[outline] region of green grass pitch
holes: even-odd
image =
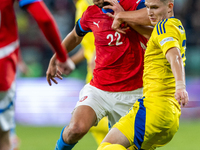
[[[20,143],[20,150],[54,150],[55,144],[60,135],[60,133],[62,129],[62,127],[37,127],[27,126],[17,125],[16,130],[17,134],[19,137],[21,142]],[[178,131],[170,143],[163,147],[157,149],[160,150],[198,150],[200,145],[200,120],[196,120],[198,121],[181,121],[180,123],[180,127]],[[95,150],[97,149],[97,145],[91,134],[92,133],[88,133],[74,148],[73,150]]]

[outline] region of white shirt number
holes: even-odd
[[[110,46],[114,46],[114,44],[112,45],[111,43],[113,42],[114,36],[117,37],[116,44],[115,45],[117,46],[123,44],[123,42],[120,42],[121,36],[121,34],[117,32],[116,31],[114,35],[110,34],[107,35],[107,39],[110,39],[110,42],[107,44]]]

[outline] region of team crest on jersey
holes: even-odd
[[[179,25],[181,26],[178,26],[179,29],[182,34],[186,33],[185,32],[183,26]]]
[[[164,39],[160,42],[161,47],[162,46],[167,42],[170,41],[174,41],[173,37],[168,37]]]
[[[140,41],[140,45],[145,51],[147,47],[146,48],[145,44]]]
[[[82,97],[79,101],[80,102],[82,102],[88,98],[88,96],[86,96]]]

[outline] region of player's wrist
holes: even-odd
[[[186,89],[186,86],[184,81],[176,81],[176,90],[181,89]]]
[[[66,62],[68,57],[68,55],[62,55],[62,57],[61,57],[57,55],[56,56],[57,60],[62,63]]]

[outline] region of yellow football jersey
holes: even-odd
[[[151,37],[148,42],[146,52],[145,50],[144,67],[143,84],[144,88],[143,93],[144,93],[144,97],[173,97],[174,101],[175,85],[175,79],[171,69],[170,63],[167,60],[165,56],[167,52],[170,48],[176,47],[180,50],[182,57],[183,62],[185,66],[185,64],[186,56],[185,58],[186,42],[186,38],[185,31],[182,25],[181,21],[173,17],[169,18],[161,21],[155,26],[153,31]]]
[[[144,64],[143,85],[144,86],[143,93],[144,97],[136,102],[130,110],[128,114],[120,119],[113,127],[115,127],[118,129],[126,136],[130,143],[136,149],[144,149],[153,150],[168,143],[172,138],[177,131],[179,127],[179,120],[181,112],[180,110],[180,106],[174,96],[175,90],[175,79],[172,72],[170,64],[167,60],[165,56],[167,52],[170,48],[176,47],[180,50],[184,64],[186,59],[185,56],[186,42],[186,38],[185,31],[181,23],[178,19],[173,18],[169,18],[159,22],[154,28],[151,37],[148,42],[146,51],[145,52]]]
[[[84,55],[86,59],[88,64],[92,61],[93,61],[93,58],[95,54],[94,55],[95,51],[94,40],[94,36],[92,32],[90,32],[86,34],[83,39],[81,43],[82,48],[83,46],[84,51]],[[76,3],[76,16],[75,20],[77,21],[82,15],[85,10],[86,10],[89,5],[92,5],[92,0],[78,0]],[[87,66],[87,70],[86,83],[90,82],[91,78],[92,80],[93,74],[92,69],[88,67]]]

